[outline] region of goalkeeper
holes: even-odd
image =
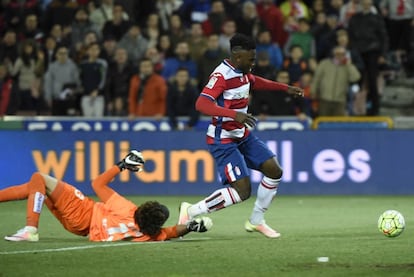
[[[142,242],[147,241],[161,241],[183,236],[190,232],[205,232],[213,225],[209,217],[202,217],[191,221],[186,224],[179,224],[168,227],[162,227],[170,215],[167,207],[155,201],[148,201],[139,206],[134,204],[120,195],[108,186],[111,180],[122,171],[126,169],[135,172],[142,170],[145,161],[140,151],[132,150],[123,160],[96,178],[92,183],[92,187],[101,202],[96,202],[90,198],[85,196],[73,186],[42,173],[34,173],[28,183],[0,190],[0,202],[14,200],[27,199],[27,205],[26,226],[12,235],[6,236],[4,240],[13,241],[30,241],[34,242],[39,240],[38,225],[43,202],[53,214],[69,232],[82,236],[89,236],[89,241],[116,241],[125,240]]]

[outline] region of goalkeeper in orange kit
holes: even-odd
[[[145,161],[140,151],[132,150],[123,160],[96,178],[92,183],[92,187],[101,202],[96,202],[71,185],[47,175],[40,173],[34,173],[28,183],[7,188],[0,191],[0,202],[14,200],[27,199],[26,226],[14,234],[6,236],[4,240],[13,241],[30,241],[34,242],[39,240],[38,228],[39,218],[44,203],[67,231],[82,236],[89,236],[90,241],[118,241],[122,240],[137,241],[161,241],[183,236],[190,232],[204,232],[211,228],[212,222],[210,218],[203,217],[192,220],[186,224],[179,224],[168,227],[162,227],[170,215],[167,207],[155,201],[148,201],[139,206],[136,205],[120,195],[107,185],[113,178],[125,169],[136,172],[142,170]]]

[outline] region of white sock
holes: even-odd
[[[281,179],[272,179],[264,176],[258,188],[257,194],[257,198],[250,218],[250,224],[257,225],[263,222],[264,218],[264,214],[270,205],[277,192],[278,185]]]
[[[195,204],[189,207],[188,211],[189,217],[195,217],[199,215],[213,212],[224,208],[233,205],[242,201],[236,190],[230,187],[229,188],[225,188],[217,190],[211,194],[211,195]]]
[[[33,226],[25,226],[25,228],[24,229],[29,232],[32,233],[37,233],[37,228]]]

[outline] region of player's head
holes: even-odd
[[[160,231],[163,225],[169,217],[169,211],[167,207],[155,201],[149,201],[144,203],[135,211],[134,215],[135,223],[139,226],[141,233],[151,236],[157,235]]]
[[[236,68],[240,70],[244,73],[249,73],[254,65],[256,58],[256,47],[254,39],[246,35],[237,33],[230,40],[231,60],[233,64]]]

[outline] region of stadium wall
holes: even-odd
[[[12,185],[26,182],[34,171],[39,171],[53,175],[75,185],[87,194],[93,194],[89,181],[122,158],[132,147],[142,150],[147,160],[145,167],[146,171],[139,173],[123,173],[114,180],[113,185],[121,194],[160,195],[204,195],[221,186],[213,160],[205,146],[205,131],[122,131],[96,131],[92,132],[54,131],[29,132],[24,130],[0,131],[1,160],[0,189]],[[378,129],[380,130],[347,130],[259,131],[253,132],[266,142],[277,155],[284,170],[283,182],[280,187],[280,192],[284,194],[328,195],[345,194],[353,195],[392,194],[414,194],[412,166],[414,131]],[[252,172],[254,191],[261,177],[257,172]]]

